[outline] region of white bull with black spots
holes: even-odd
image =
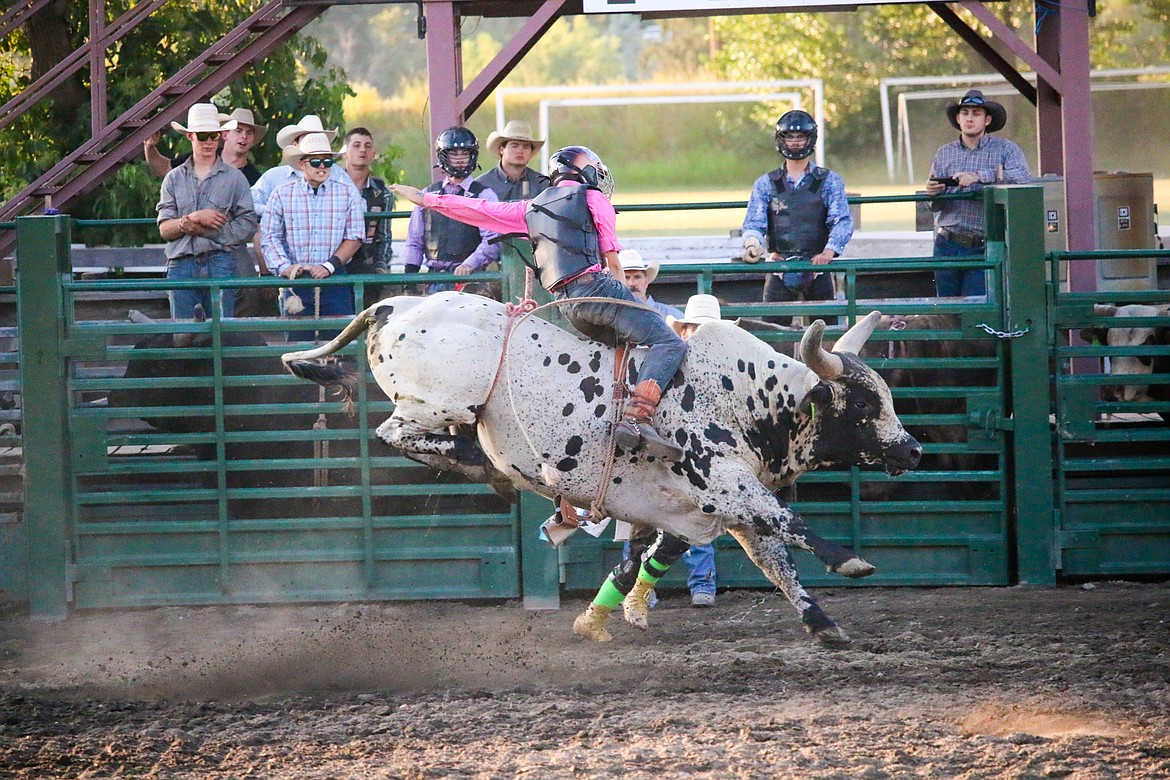
[[[685,447],[685,457],[674,463],[618,448],[604,506],[610,516],[638,525],[658,527],[693,544],[706,544],[728,531],[797,610],[807,631],[828,644],[849,640],[800,585],[787,547],[791,544],[814,553],[831,570],[852,578],[869,575],[875,568],[851,552],[810,532],[801,517],[773,494],[805,471],[834,464],[875,464],[896,475],[917,465],[922,449],[896,418],[887,384],[855,355],[881,316],[876,311],[861,320],[828,352],[820,345],[824,324],[818,321],[807,330],[801,343],[802,363],[774,352],[768,345],[730,322],[703,323],[690,339],[683,366],[665,392],[655,422],[657,430]],[[350,390],[353,377],[310,361],[333,354],[367,329],[367,355],[376,381],[396,405],[393,415],[377,429],[379,438],[419,461],[499,484],[501,476],[517,488],[587,506],[596,498],[608,450],[614,379],[614,349],[576,336],[534,316],[521,320],[510,335],[506,358],[502,359],[508,320],[503,303],[457,292],[432,296],[388,298],[361,312],[336,339],[318,348],[282,356],[293,374]],[[450,433],[452,426],[473,426],[479,442]],[[641,356],[636,349],[627,362],[632,374]]]

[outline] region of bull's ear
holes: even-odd
[[[798,410],[802,413],[808,415],[815,415],[815,405],[820,404],[823,409],[827,408],[832,399],[832,390],[828,385],[823,382],[819,382],[803,397],[798,405]]]
[[[1080,330],[1079,335],[1087,344],[1107,344],[1107,329],[1098,327],[1085,327]]]

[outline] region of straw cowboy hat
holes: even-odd
[[[282,148],[297,143],[301,136],[310,133],[322,133],[327,136],[327,140],[332,140],[336,137],[338,129],[324,130],[320,117],[316,115],[306,115],[298,124],[285,126],[277,134],[277,143]]]
[[[957,118],[959,110],[964,107],[983,108],[992,119],[988,126],[986,132],[995,132],[1005,127],[1007,115],[1005,108],[999,103],[986,99],[981,90],[973,89],[968,91],[962,99],[956,103],[947,104],[945,111],[948,118],[953,127],[959,129]]]
[[[254,116],[251,110],[244,108],[238,108],[233,110],[230,115],[221,113],[217,116],[221,122],[226,122],[232,120],[236,121],[237,126],[248,126],[253,127],[255,142],[259,143],[267,132],[267,126],[258,124],[254,119]]]
[[[708,322],[716,322],[721,320],[721,310],[719,301],[715,296],[708,294],[696,294],[689,298],[682,318],[670,318],[675,322],[683,324],[699,325]]]
[[[181,133],[210,132],[219,132],[234,129],[237,125],[236,120],[230,120],[221,124],[220,115],[215,105],[211,103],[198,103],[191,106],[188,111],[186,127],[176,121],[170,122],[172,129]]]
[[[290,156],[299,161],[305,157],[320,156],[338,157],[341,153],[332,151],[330,147],[330,137],[325,133],[314,132],[303,135],[294,146],[295,152],[290,152]]]
[[[487,138],[486,146],[494,154],[499,155],[502,146],[511,140],[523,141],[532,144],[534,152],[539,152],[546,141],[533,139],[530,123],[519,120],[512,120],[507,123],[502,132],[492,131]]]
[[[633,249],[624,249],[619,252],[618,258],[623,271],[636,271],[640,270],[645,272],[648,285],[652,283],[658,275],[660,262],[657,260],[647,262],[637,250]]]

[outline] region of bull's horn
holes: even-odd
[[[137,310],[129,310],[128,314],[128,318],[132,323],[139,324],[148,324],[153,323],[153,319],[147,315]]]
[[[1117,310],[1117,306],[1106,304],[1094,304],[1094,314],[1097,316],[1103,316],[1110,317],[1115,315]]]
[[[832,351],[836,353],[845,352],[858,354],[882,318],[881,312],[873,311],[865,317],[857,321],[835,344]]]
[[[825,321],[818,319],[807,328],[800,344],[800,351],[802,362],[823,380],[834,380],[841,376],[844,369],[843,362],[840,357],[825,350],[822,346],[822,338],[825,327]]]
[[[193,314],[193,318],[195,322],[204,322],[207,320],[207,316],[201,303],[197,303],[194,307]]]

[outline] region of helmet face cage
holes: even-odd
[[[612,198],[616,183],[611,173],[595,152],[584,146],[571,146],[560,149],[552,154],[549,161],[549,177],[554,186],[561,181],[568,179],[599,189],[607,198]],[[584,153],[589,161],[583,166],[579,167],[576,162]]]
[[[456,179],[465,179],[477,168],[479,145],[475,135],[468,129],[461,127],[453,127],[445,130],[436,138],[435,147],[439,167],[449,176]],[[455,167],[449,159],[449,153],[456,150],[470,150],[470,157],[468,162],[465,166]]]
[[[815,150],[818,131],[817,125],[813,117],[806,112],[799,110],[793,110],[782,115],[776,124],[775,131],[776,149],[783,157],[793,160],[800,160],[811,156]],[[803,147],[796,149],[789,148],[784,139],[790,133],[800,133],[807,134],[807,139]]]

